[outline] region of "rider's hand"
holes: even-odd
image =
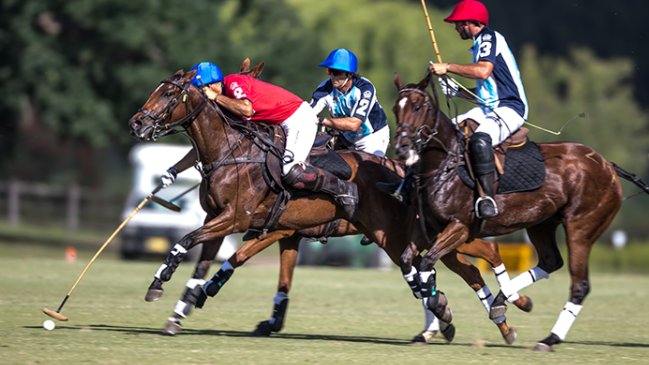
[[[178,171],[173,167],[171,167],[161,176],[160,181],[163,187],[163,188],[167,188],[175,182]]]
[[[459,93],[459,85],[455,81],[448,77],[439,77],[438,80],[442,93],[447,96],[452,97],[457,96]]]
[[[429,62],[429,71],[436,75],[440,76],[445,74],[448,72],[449,64],[447,63],[435,63],[431,62]]]

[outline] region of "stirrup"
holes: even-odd
[[[404,188],[405,186],[405,178],[398,183],[391,183],[377,182],[375,185],[379,190],[389,195],[401,203],[406,204],[405,199],[406,201]]]
[[[488,196],[482,196],[477,199],[474,206],[476,217],[480,219],[492,218],[498,215],[499,214],[497,206],[495,201],[492,197]],[[482,202],[485,201],[490,202],[493,207],[494,211],[494,214],[483,215],[480,210],[479,207],[480,203]]]

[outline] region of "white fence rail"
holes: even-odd
[[[4,219],[8,224],[13,225],[27,224],[32,225],[63,226],[70,231],[76,231],[80,229],[109,230],[119,222],[119,216],[125,200],[125,196],[110,194],[92,189],[80,187],[76,185],[66,186],[57,186],[39,183],[31,183],[13,180],[11,181],[0,181],[0,220]]]

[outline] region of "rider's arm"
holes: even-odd
[[[327,127],[342,131],[356,131],[362,123],[361,119],[354,117],[342,117],[340,118],[323,118],[322,124]]]
[[[197,156],[195,151],[193,147],[184,157],[171,167],[173,168],[179,173],[186,170],[192,166],[193,166],[196,161]]]
[[[252,103],[247,99],[239,99],[231,98],[227,96],[222,94],[218,94],[213,100],[220,106],[224,107],[237,115],[248,119],[252,117],[255,112]]]
[[[439,76],[449,73],[453,73],[468,78],[486,80],[491,74],[495,65],[488,61],[479,61],[475,64],[461,64],[439,63],[434,63],[430,65],[430,71]]]

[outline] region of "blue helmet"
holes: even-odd
[[[356,73],[358,64],[357,58],[354,53],[344,48],[340,48],[332,51],[328,56],[319,66],[348,72],[352,73]]]
[[[190,70],[198,70],[194,76],[191,81],[191,83],[198,87],[206,86],[212,83],[218,82],[223,80],[223,74],[220,69],[216,64],[209,62],[202,62],[193,66]]]

